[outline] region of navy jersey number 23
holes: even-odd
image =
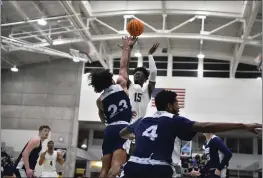
[[[108,88],[102,93],[101,98],[102,100],[104,113],[106,117],[107,123],[109,124],[113,122],[123,121],[130,122],[132,115],[130,100],[129,98],[120,85],[112,85],[112,86]]]

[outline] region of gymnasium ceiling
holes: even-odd
[[[121,52],[117,44],[121,42],[121,37],[125,35],[125,19],[137,18],[141,20],[145,23],[145,29],[133,51],[146,55],[153,43],[157,40],[161,44],[155,55],[168,55],[162,52],[162,48],[167,48],[168,52],[176,56],[184,56],[195,57],[202,51],[206,58],[217,59],[231,61],[231,67],[234,69],[241,62],[255,65],[254,59],[261,53],[262,40],[261,1],[158,1],[42,1],[3,1],[1,19],[2,23],[1,27],[2,33],[2,57],[6,60],[18,66],[28,64],[52,60],[60,58],[67,58],[72,60],[72,55],[69,49],[75,49],[83,52],[89,55],[92,61],[98,60],[105,66],[107,61],[112,57],[119,57]],[[45,26],[38,25],[37,21],[44,17],[47,22]],[[2,67],[10,67],[10,65],[2,61]]]

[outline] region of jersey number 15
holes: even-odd
[[[135,93],[134,97],[134,101],[137,102],[141,102],[141,99],[142,93]]]

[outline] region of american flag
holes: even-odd
[[[170,90],[177,93],[177,97],[178,103],[180,108],[184,108],[185,104],[185,89],[179,88],[155,88],[155,89],[152,95],[152,107],[155,107],[155,99],[154,99],[157,94],[158,93],[163,90]]]

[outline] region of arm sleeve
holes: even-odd
[[[230,150],[220,138],[216,137],[212,140],[213,142],[213,144],[217,147],[220,152],[222,152],[223,156],[223,158],[219,165],[218,165],[217,169],[221,171],[228,163],[232,156],[232,154]]]
[[[130,133],[134,133],[137,126],[140,122],[142,118],[139,119],[133,123],[127,126],[126,128]]]
[[[156,82],[157,70],[157,69],[154,59],[152,55],[148,55],[149,63],[149,71],[150,69],[149,81],[154,82]]]
[[[173,125],[176,132],[177,137],[182,140],[187,141],[191,141],[194,136],[195,136],[197,132],[193,132],[191,131],[192,127],[195,122],[183,117],[178,116],[174,116],[173,119]]]

